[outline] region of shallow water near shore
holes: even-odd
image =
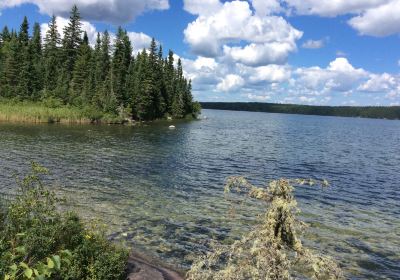
[[[15,186],[12,174],[16,172],[22,174],[28,170],[31,159],[51,169],[51,174],[48,182],[61,194],[69,198],[68,204],[88,218],[99,218],[109,226],[111,238],[124,241],[161,259],[170,264],[184,268],[188,266],[193,255],[207,250],[211,239],[228,242],[253,225],[257,215],[266,210],[263,204],[249,201],[232,216],[229,204],[224,200],[223,187],[226,177],[234,175],[242,175],[259,185],[280,177],[328,179],[332,186],[324,190],[306,187],[296,190],[296,196],[303,212],[301,217],[312,225],[305,241],[310,246],[334,257],[343,265],[347,277],[354,279],[400,279],[400,121],[222,111],[202,110],[207,120],[174,123],[176,130],[168,129],[169,123],[162,122],[140,127],[96,125],[58,125],[0,124],[0,195],[10,194]]]

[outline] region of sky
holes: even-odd
[[[40,22],[44,34],[51,15],[56,14],[60,31],[66,25],[71,7],[75,3],[80,10],[84,22],[83,26],[93,44],[97,33],[106,30],[113,32],[120,26],[126,29],[134,45],[134,54],[148,46],[153,36],[163,46],[164,50],[172,49],[182,61],[185,75],[193,81],[193,94],[198,101],[230,101],[288,103],[318,105],[400,105],[400,0],[238,0],[232,1],[209,0],[0,0],[0,29],[5,25],[18,30],[25,14],[31,23]]]

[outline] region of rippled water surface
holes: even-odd
[[[303,210],[302,218],[312,224],[306,241],[309,245],[333,256],[344,266],[348,277],[354,279],[400,279],[400,121],[221,111],[204,110],[207,120],[176,123],[177,130],[168,130],[168,123],[159,123],[143,127],[0,124],[0,193],[4,195],[16,188],[11,173],[24,173],[28,168],[27,162],[34,160],[49,168],[52,172],[49,183],[61,193],[69,198],[69,203],[87,217],[97,217],[109,224],[114,239],[126,241],[130,244],[176,265],[188,265],[193,253],[206,250],[210,239],[228,240],[236,237],[254,223],[254,217],[263,211],[262,204],[250,203],[234,216],[229,215],[229,205],[223,200],[223,186],[225,178],[232,175],[244,175],[256,184],[262,184],[271,179],[283,177],[296,178],[327,178],[333,186],[326,190],[304,188],[296,191],[300,206]]]

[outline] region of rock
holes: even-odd
[[[160,266],[156,264],[152,264],[151,262],[146,260],[141,256],[132,254],[128,261],[128,269],[129,273],[127,279],[128,280],[182,280],[185,279],[178,274],[178,273],[168,269]]]
[[[173,125],[170,125],[169,128],[170,129],[174,129],[177,128]]]

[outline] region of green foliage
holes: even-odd
[[[153,39],[148,50],[134,56],[132,54],[132,44],[126,31],[122,27],[118,28],[115,42],[111,42],[110,34],[106,31],[98,36],[94,50],[89,44],[87,34],[83,32],[80,14],[77,7],[73,6],[68,23],[63,31],[63,37],[58,34],[56,16],[52,17],[42,46],[39,24],[34,24],[32,37],[30,37],[28,20],[25,16],[18,33],[10,32],[6,26],[0,35],[0,97],[24,101],[38,101],[50,99],[62,100],[62,104],[82,108],[92,108],[113,119],[120,117],[119,112],[130,110],[128,118],[140,120],[150,120],[172,116],[176,118],[183,118],[188,115],[195,116],[199,113],[198,105],[194,105],[191,90],[191,83],[183,75],[182,63],[179,59],[176,68],[174,62],[174,53],[170,51],[167,59],[163,58],[162,46]]]
[[[264,201],[268,206],[266,213],[260,217],[259,224],[239,240],[230,245],[221,245],[217,244],[213,246],[211,252],[195,261],[187,276],[189,280],[208,280],[274,279],[278,280],[298,278],[325,279],[342,279],[343,275],[337,264],[329,257],[318,254],[303,246],[301,237],[306,225],[297,219],[298,207],[293,195],[294,185],[300,186],[305,185],[313,186],[319,184],[327,187],[327,181],[319,182],[312,180],[276,180],[269,183],[268,188],[259,188],[252,185],[242,177],[232,177],[228,181],[224,191],[228,194],[233,193],[245,194],[249,197]],[[235,197],[231,201],[235,203],[243,203]]]
[[[43,184],[41,176],[48,173],[46,169],[32,162],[31,173],[21,179],[17,179],[18,187],[18,192],[14,200],[9,201],[1,200],[0,215],[0,278],[6,280],[33,279],[37,280],[46,279],[124,279],[125,275],[124,271],[128,255],[126,250],[113,244],[106,239],[104,233],[94,228],[87,228],[77,215],[73,213],[62,214],[57,208],[58,204],[61,200],[53,192],[48,190]]]

